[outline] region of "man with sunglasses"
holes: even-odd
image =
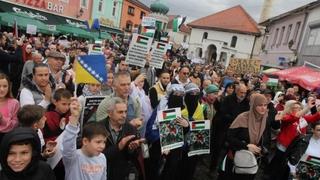
[[[182,84],[180,85],[185,86],[191,82],[189,78],[190,71],[190,67],[188,66],[182,66],[179,70],[179,72],[177,76],[175,77],[174,78],[172,82],[172,84]]]

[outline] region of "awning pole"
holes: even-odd
[[[313,67],[320,69],[320,66],[318,66],[314,64],[307,61],[305,61],[304,63],[304,67],[306,65],[314,66]]]

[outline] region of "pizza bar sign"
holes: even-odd
[[[62,5],[56,4],[52,2],[49,1],[47,4],[47,9],[54,12],[62,14],[64,10],[64,6]]]

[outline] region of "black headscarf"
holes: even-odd
[[[5,135],[2,140],[1,144],[0,153],[0,162],[2,167],[1,174],[3,176],[11,180],[26,180],[30,177],[32,177],[34,173],[38,170],[39,161],[41,156],[40,140],[36,132],[31,128],[22,127],[18,127]],[[32,159],[31,161],[25,169],[20,172],[15,172],[8,166],[7,159],[10,148],[10,147],[13,143],[22,142],[24,141],[29,141],[32,147]]]

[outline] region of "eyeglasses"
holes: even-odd
[[[189,75],[189,72],[184,72],[181,74],[185,75]]]

